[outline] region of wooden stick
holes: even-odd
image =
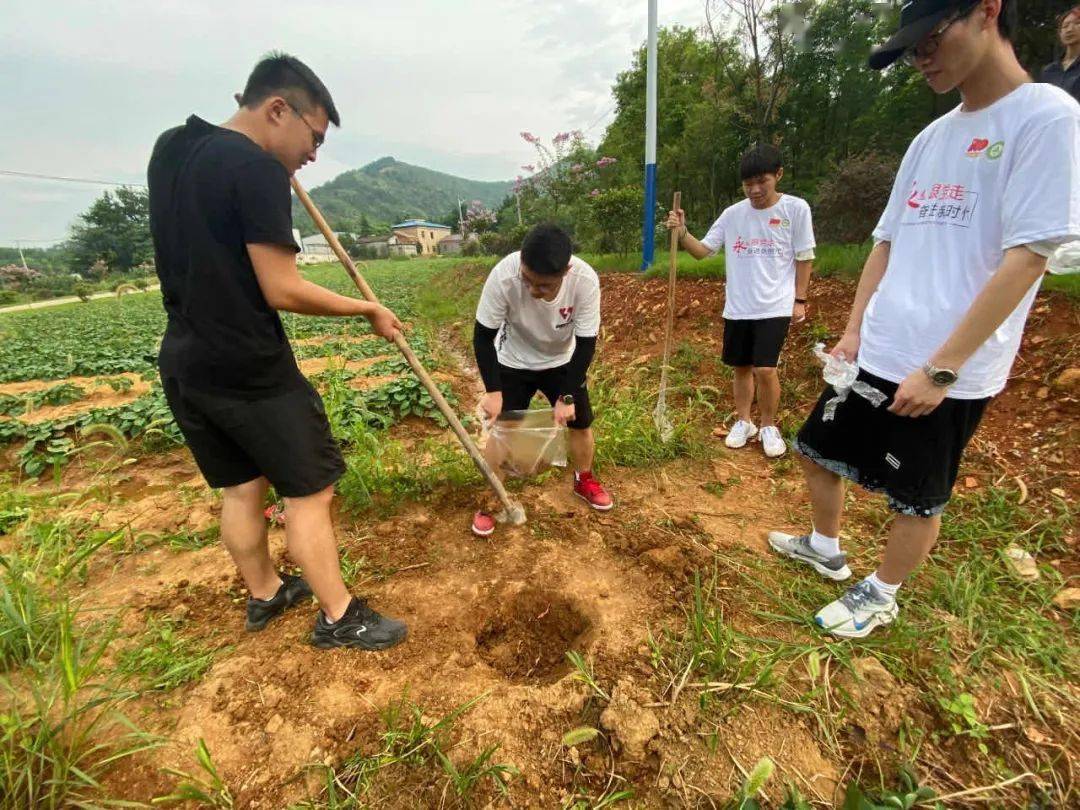
[[[666,394],[670,357],[670,352],[673,327],[675,296],[675,287],[677,271],[678,230],[673,228],[670,235],[668,288],[664,348],[659,391],[659,398],[654,415],[654,421],[661,432],[661,439],[666,442],[671,430],[666,414]],[[681,208],[681,192],[675,191],[673,201],[673,211]]]
[[[506,519],[513,524],[517,525],[525,521],[524,509],[521,505],[511,500],[505,488],[482,455],[436,384],[413,351],[404,336],[399,332],[393,341],[407,361],[414,373],[422,383],[459,440],[498,497],[505,511]],[[365,299],[376,304],[380,303],[373,290],[357,270],[355,265],[310,197],[294,176],[291,180],[293,189],[310,216]]]

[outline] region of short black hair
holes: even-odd
[[[559,226],[552,224],[542,224],[534,227],[524,237],[521,248],[521,261],[530,270],[541,275],[559,275],[569,266],[572,250],[571,237]]]
[[[271,96],[280,95],[301,112],[309,113],[322,106],[333,125],[340,126],[340,118],[329,91],[313,71],[296,57],[280,52],[270,52],[258,62],[249,77],[240,100],[242,106],[253,107]]]
[[[777,174],[782,167],[782,155],[778,148],[769,144],[757,144],[749,150],[741,157],[739,166],[740,180],[744,181],[765,174]]]

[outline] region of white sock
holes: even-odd
[[[818,553],[828,557],[834,557],[840,553],[839,537],[827,537],[815,529],[811,533],[809,542],[812,549]]]
[[[876,572],[875,572],[866,577],[865,581],[869,582],[881,593],[891,599],[895,599],[897,592],[901,585],[900,583],[896,584],[889,584],[884,582],[878,577]]]

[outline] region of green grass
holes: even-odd
[[[69,594],[78,589],[78,575],[88,555],[110,538],[76,533],[65,523],[23,526],[14,549],[4,556],[0,587],[0,693],[0,807],[60,808],[93,806],[99,795],[99,777],[118,761],[158,745],[158,741],[136,729],[121,711],[133,694],[122,687],[120,674],[104,660],[116,638],[116,624],[92,620],[93,616],[82,616]]]
[[[322,767],[324,787],[319,799],[295,806],[315,810],[357,810],[379,804],[378,799],[388,790],[401,797],[400,789],[395,789],[395,780],[408,779],[410,772],[420,774],[426,797],[445,796],[448,791],[461,803],[470,806],[477,789],[484,787],[502,796],[507,795],[509,781],[520,773],[514,766],[494,761],[498,746],[489,746],[469,760],[456,762],[452,755],[455,722],[485,697],[477,697],[457,707],[438,720],[429,720],[427,711],[404,696],[386,706],[381,712],[384,728],[374,753],[357,753],[337,767]],[[422,775],[428,768],[433,772],[428,776]],[[419,797],[414,797],[420,807]]]
[[[196,745],[196,760],[199,767],[199,773],[195,775],[185,771],[166,769],[167,773],[179,779],[173,791],[169,794],[153,798],[152,804],[159,805],[194,804],[199,807],[215,808],[219,810],[231,810],[235,805],[235,800],[230,790],[221,777],[204,740],[199,738]]]
[[[1056,291],[1064,294],[1075,301],[1080,301],[1080,274],[1073,274],[1069,275],[1047,275],[1043,281],[1042,288],[1044,290]]]
[[[185,637],[182,631],[184,622],[170,617],[152,617],[148,619],[145,631],[136,645],[125,650],[119,655],[118,668],[121,674],[137,678],[145,689],[165,692],[201,678],[218,656],[227,650],[210,648],[198,641]]]
[[[855,658],[875,657],[908,690],[906,699],[938,722],[907,721],[902,727],[893,756],[860,764],[867,803],[859,807],[893,806],[891,797],[913,796],[919,786],[896,776],[897,763],[920,763],[922,745],[952,740],[992,783],[1027,770],[1040,772],[1050,784],[1062,785],[1069,765],[1051,749],[1039,750],[1037,763],[1018,757],[1009,732],[996,729],[985,712],[1008,680],[1023,692],[1008,714],[1022,725],[1049,726],[1065,739],[1077,733],[1080,702],[1063,684],[1080,680],[1077,614],[1064,615],[1050,601],[1064,583],[1047,560],[1069,556],[1067,538],[1075,517],[1063,501],[1046,513],[1015,504],[1015,493],[993,488],[955,498],[947,513],[935,557],[902,588],[900,617],[891,627],[853,643],[824,634],[810,621],[815,611],[838,596],[842,589],[793,564],[749,550],[726,549],[722,567],[696,577],[681,624],[651,632],[649,646],[658,682],[669,694],[681,684],[698,698],[704,724],[714,723],[748,703],[768,703],[813,723],[819,740],[839,762],[852,756],[845,742],[852,697],[837,687],[839,673],[854,672]],[[884,509],[871,506],[869,513],[852,515],[849,550],[855,566],[869,567],[877,558],[886,530]],[[1028,584],[1015,579],[1000,552],[1011,543],[1021,544],[1043,562],[1040,581]]]

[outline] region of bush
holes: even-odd
[[[643,192],[639,187],[626,186],[595,193],[588,198],[585,228],[581,236],[588,249],[603,253],[616,253],[624,255],[638,248],[639,244],[643,203]]]
[[[528,230],[528,226],[520,225],[515,225],[502,232],[488,232],[480,235],[480,244],[484,255],[495,255],[502,256],[519,250],[524,237]]]
[[[870,238],[872,231],[887,203],[898,165],[895,157],[878,155],[872,151],[850,158],[839,164],[834,171],[819,187],[814,208],[815,229],[819,242],[862,243]]]
[[[474,257],[483,255],[483,247],[479,239],[470,239],[463,242],[461,251],[461,255],[467,257]]]

